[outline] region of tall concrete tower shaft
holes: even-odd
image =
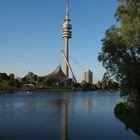
[[[68,61],[69,63],[69,40],[72,36],[72,31],[71,33],[72,25],[70,24],[69,13],[69,0],[66,0],[66,19],[64,20],[63,29],[62,37],[63,37],[65,41],[65,45],[64,54],[66,57],[66,61],[64,58],[64,72],[67,77],[69,77],[69,68],[67,64]]]

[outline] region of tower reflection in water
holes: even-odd
[[[62,125],[61,136],[60,140],[68,140],[68,111],[69,107],[68,104],[68,100],[66,96],[64,96],[64,99],[62,103]]]
[[[79,108],[82,108],[82,112],[83,112],[85,117],[87,117],[87,121],[90,114],[92,103],[91,99],[89,97],[91,96],[86,96],[83,98],[76,98],[79,100],[74,100],[73,97],[71,101],[71,96],[70,98],[69,94],[65,94],[63,97],[63,101],[62,99],[60,103],[61,107],[61,131],[60,140],[68,140],[70,135],[72,134],[69,134],[69,128],[70,130],[72,126],[73,131],[75,129],[74,126],[75,125],[69,126],[70,119],[71,120],[70,116],[72,116],[69,114],[73,113],[72,114],[74,113],[75,115],[75,112],[78,112]],[[70,132],[72,132],[71,130]],[[74,122],[75,124],[75,121]]]

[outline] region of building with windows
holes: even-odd
[[[92,84],[93,82],[93,72],[90,70],[86,70],[88,71],[84,72],[84,80],[88,83]]]

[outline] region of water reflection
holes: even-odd
[[[68,103],[67,97],[65,94],[64,99],[62,103],[63,107],[62,105],[62,135],[60,139],[63,140],[68,140],[68,106],[69,108]]]
[[[22,140],[67,140],[101,140],[105,139],[110,140],[125,140],[123,139],[132,140],[137,140],[139,139],[130,129],[128,130],[125,129],[125,125],[115,118],[113,111],[115,104],[123,100],[119,97],[119,93],[114,93],[106,92],[108,93],[100,92],[102,93],[95,92],[91,92],[83,93],[79,92],[77,93],[39,93],[26,95],[26,94],[21,93],[10,95],[4,95],[0,96],[0,138],[3,140],[15,139]]]
[[[78,96],[76,100],[71,97],[70,94],[67,93],[65,94],[64,95],[62,102],[58,102],[62,105],[61,112],[62,110],[62,123],[61,130],[62,128],[60,140],[68,140],[69,138],[68,139],[69,125],[69,109],[72,110],[74,109],[77,104],[79,102],[80,105],[83,111],[82,112],[87,115],[91,114],[90,113],[91,108],[92,104],[92,98],[89,97],[91,96],[85,96],[85,97],[81,99],[77,99],[79,98]],[[77,100],[78,100],[80,101],[77,102]],[[73,108],[70,107],[73,106]]]

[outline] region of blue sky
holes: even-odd
[[[57,65],[61,63],[63,68],[63,57],[60,51],[64,48],[64,41],[61,36],[62,32],[62,25],[65,18],[65,0],[0,0],[0,72],[13,73],[21,77],[25,75],[29,70],[41,76],[48,74],[55,69]],[[72,31],[72,38],[70,41],[70,56],[74,58],[81,65],[86,69],[92,69],[94,76],[94,81],[101,79],[102,75],[105,71],[101,63],[98,62],[97,58],[98,54],[101,50],[102,45],[101,40],[104,36],[106,29],[117,22],[114,16],[117,5],[117,0],[70,0],[70,17],[73,28]],[[78,80],[82,80],[84,70],[82,69],[76,64],[71,60],[70,61],[72,66]]]

